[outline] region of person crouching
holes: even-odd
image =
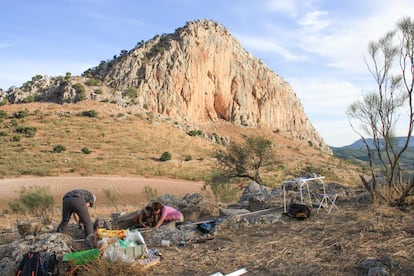
[[[178,210],[170,206],[163,205],[162,203],[158,202],[154,202],[152,205],[154,215],[159,218],[158,219],[154,227],[159,228],[165,222],[182,222],[184,221],[184,217],[182,213]]]

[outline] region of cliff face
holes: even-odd
[[[110,85],[118,89],[126,89],[130,87],[137,87],[138,93],[136,103],[146,107],[150,110],[176,119],[199,123],[210,123],[221,119],[249,127],[266,126],[278,131],[285,132],[293,138],[303,140],[326,151],[330,151],[307,117],[301,104],[289,84],[245,50],[237,40],[222,26],[212,21],[204,20],[189,23],[172,34],[160,36],[140,45],[111,64],[97,69],[94,73]]]
[[[188,23],[171,34],[157,36],[146,42],[140,42],[133,50],[121,52],[121,55],[108,62],[103,62],[98,66],[85,72],[84,77],[102,81],[103,86],[109,87],[113,97],[125,104],[137,105],[153,112],[167,116],[177,121],[198,124],[208,124],[223,120],[247,127],[267,127],[293,138],[301,140],[327,152],[331,151],[309,121],[299,100],[289,84],[245,50],[237,40],[221,25],[209,20],[201,20]],[[35,89],[38,97],[43,92],[42,99],[52,99],[51,93],[66,96],[65,101],[76,91],[67,87],[71,82],[56,81],[59,85],[54,88]],[[137,91],[131,96],[127,91],[131,89]],[[91,91],[89,98],[96,98]],[[79,99],[79,94],[74,97]]]

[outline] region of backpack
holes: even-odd
[[[57,265],[57,257],[55,252],[48,252],[44,254],[42,259],[43,259],[44,274],[42,274],[46,276],[55,275],[59,275],[59,271]]]
[[[284,214],[287,215],[287,216],[301,220],[303,220],[309,217],[310,217],[311,213],[310,209],[305,205],[301,204],[293,203],[291,203],[288,208],[287,213]]]
[[[44,274],[44,270],[42,260],[42,258],[39,252],[29,252],[25,254],[24,253],[22,261],[20,263],[17,271],[16,276],[43,276]]]
[[[216,224],[217,224],[217,220],[213,219],[213,220],[206,222],[197,224],[197,229],[204,234],[207,234],[211,232]]]
[[[19,265],[16,276],[51,276],[59,275],[59,271],[57,267],[57,257],[55,252],[50,252],[52,253],[47,252],[42,255],[38,252],[29,252],[24,255],[22,260]]]

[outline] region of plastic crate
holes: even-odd
[[[138,245],[125,248],[123,248],[121,247],[117,249],[122,253],[126,254],[128,257],[133,258],[139,258],[143,256],[147,253],[147,249],[145,245]]]

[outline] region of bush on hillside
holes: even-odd
[[[3,110],[0,110],[0,118],[6,118],[7,116],[7,112]]]
[[[87,111],[83,111],[81,112],[81,116],[90,117],[97,117],[98,114],[97,111],[93,110],[89,110]]]
[[[63,145],[59,144],[55,146],[54,145],[53,152],[54,153],[60,153],[64,151],[66,151],[66,147]]]
[[[48,187],[31,186],[28,188],[24,187],[19,191],[20,195],[18,199],[8,203],[9,208],[12,212],[24,215],[32,215],[41,218],[42,222],[46,224],[50,224],[51,220],[51,216],[53,209],[54,205],[54,201],[53,197],[50,193]]]
[[[190,136],[200,136],[200,138],[203,134],[204,133],[200,130],[191,130],[186,133]]]
[[[19,111],[14,113],[13,116],[14,118],[21,119],[27,117],[29,114],[28,110],[24,109],[26,110]]]
[[[21,126],[17,126],[15,130],[18,133],[25,135],[27,137],[34,137],[37,131],[37,128],[35,127]]]
[[[160,161],[164,161],[163,162],[171,160],[172,156],[169,152],[165,152],[161,155],[160,160]]]
[[[76,83],[72,86],[75,90],[77,95],[77,101],[82,101],[86,99],[86,90],[84,86],[80,83]]]

